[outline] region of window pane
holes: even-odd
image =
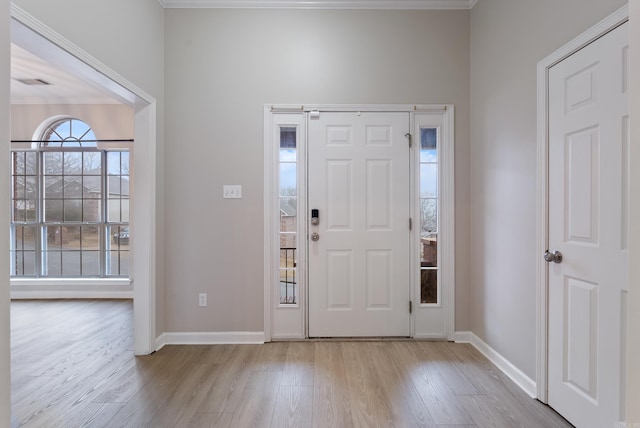
[[[63,201],[64,217],[64,222],[82,222],[83,214],[82,212],[83,204],[81,199],[66,199]]]
[[[420,146],[421,150],[437,150],[437,128],[420,128]]]
[[[101,204],[99,199],[90,199],[82,201],[83,207],[83,222],[96,222],[101,221],[101,214],[100,210]]]
[[[27,175],[32,175],[32,176],[37,174],[37,163],[36,161],[37,157],[37,153],[35,152],[25,152],[26,172]]]
[[[25,152],[14,152],[12,157],[13,159],[14,172],[12,172],[16,175],[21,175],[25,174],[26,170],[25,161]]]
[[[297,181],[296,178],[296,163],[280,163],[280,196],[296,196]]]
[[[107,152],[107,170],[109,175],[121,175],[120,156],[120,152]]]
[[[43,228],[44,230],[44,234],[46,238],[45,248],[49,250],[62,250],[62,232],[60,226],[48,226]]]
[[[421,267],[437,267],[437,234],[429,234],[421,237]]]
[[[107,203],[108,213],[107,212],[109,222],[121,222],[121,199],[109,199]]]
[[[280,127],[280,149],[291,149],[295,150],[297,145],[296,142],[296,127]]]
[[[63,219],[63,200],[47,199],[44,204],[44,218],[46,222],[61,222]]]
[[[65,176],[63,180],[64,185],[63,192],[63,198],[83,198],[83,191],[82,176]]]
[[[62,152],[44,152],[44,173],[48,175],[59,175],[63,173],[62,166]]]
[[[80,251],[62,251],[62,275],[69,276],[80,276],[81,272],[80,267],[81,262]]]
[[[437,232],[437,199],[420,199],[421,207],[421,232]]]
[[[287,248],[292,249],[293,249],[297,248],[296,241],[296,234],[290,233],[289,234],[281,233],[280,236],[280,248],[283,249]]]
[[[99,253],[98,251],[82,251],[81,255],[82,273],[83,276],[97,276],[100,274]]]
[[[45,274],[49,276],[61,276],[62,272],[62,251],[48,251],[45,253],[46,261],[46,270]]]
[[[63,154],[63,170],[64,174],[81,174],[82,170],[82,153],[79,152],[77,153],[74,152],[72,153],[67,152]]]
[[[128,249],[129,241],[129,226],[114,226],[110,228],[111,248],[115,250]]]
[[[62,234],[62,250],[79,250],[81,241],[81,226],[61,226]]]
[[[101,175],[101,163],[102,161],[100,152],[83,152],[83,174],[88,175]]]
[[[130,153],[127,151],[122,151],[121,154],[121,174],[124,175],[129,175],[130,173],[130,167],[129,169],[130,162]]]
[[[282,216],[293,217],[297,216],[297,198],[293,197],[280,197],[280,215]]]
[[[420,164],[420,197],[433,197],[437,196],[438,185],[437,180],[438,171],[437,170],[437,164]]]
[[[437,286],[437,269],[421,269],[421,303],[426,304],[433,304],[438,303]]]
[[[63,198],[63,177],[60,175],[49,175],[44,177],[44,198]]]
[[[93,250],[98,251],[100,248],[99,234],[99,230],[100,230],[98,226],[83,226],[81,229],[81,249],[84,251],[89,250]]]
[[[129,272],[129,251],[109,251],[109,264],[108,275],[113,276],[128,276]]]
[[[293,304],[297,303],[296,293],[297,295],[296,262],[296,250],[292,248],[285,249],[281,247],[280,254],[280,271],[279,269],[280,277],[280,304]]]

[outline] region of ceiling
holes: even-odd
[[[11,43],[11,104],[119,104],[120,102],[107,94],[99,86],[84,81],[57,67],[13,43]],[[16,79],[27,79],[45,81],[50,85],[39,84],[31,85],[20,82]]]

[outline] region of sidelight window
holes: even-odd
[[[422,304],[434,304],[439,302],[438,289],[438,205],[439,197],[438,174],[438,134],[436,128],[420,128],[420,171],[419,175],[420,179],[420,281],[420,300]]]
[[[298,295],[297,282],[297,185],[297,144],[296,137],[297,131],[295,127],[280,127],[279,173],[280,230],[279,234],[280,242],[280,304],[297,304]]]

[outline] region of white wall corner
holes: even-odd
[[[475,348],[507,376],[526,393],[532,398],[536,398],[536,382],[529,377],[499,353],[472,332],[459,332],[455,334],[462,333],[461,337],[469,336],[469,341],[467,342],[462,341],[459,343],[469,343]]]

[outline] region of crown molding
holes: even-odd
[[[214,8],[237,9],[373,9],[396,10],[468,10],[473,8],[478,0],[157,0],[165,8]]]

